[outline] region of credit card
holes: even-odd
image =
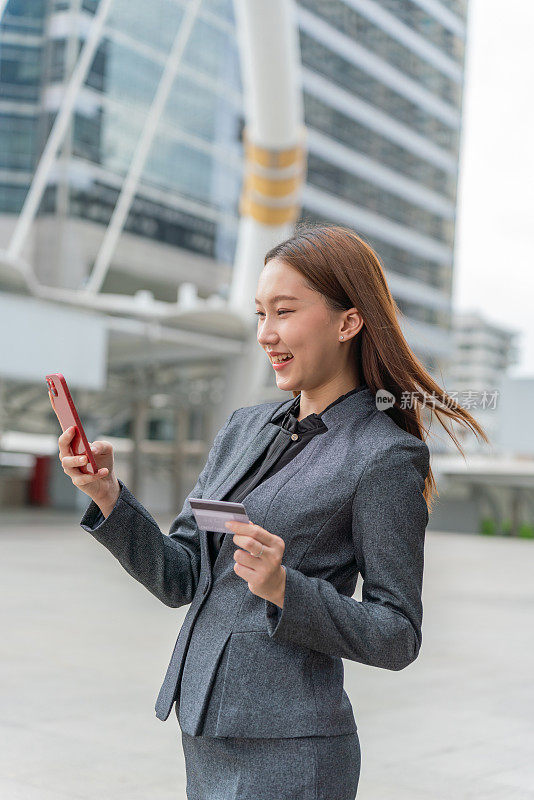
[[[246,523],[250,523],[245,507],[240,503],[224,501],[194,498],[188,497],[189,502],[199,528],[208,532],[234,533],[225,527],[225,522],[233,520]]]

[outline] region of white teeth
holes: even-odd
[[[274,363],[280,363],[283,361],[287,360],[292,357],[292,354],[288,353],[280,356],[271,356],[271,361]]]

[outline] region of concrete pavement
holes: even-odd
[[[0,798],[10,800],[185,800],[185,776],[179,729],[174,711],[165,724],[156,719],[153,706],[186,609],[169,609],[131,578],[106,550],[79,526],[80,515],[32,510],[0,513],[0,555],[3,616],[0,673]],[[425,563],[423,646],[418,660],[400,673],[376,669],[345,660],[345,684],[354,708],[362,750],[362,766],[358,796],[364,800],[528,800],[534,797],[534,541],[427,532]],[[171,518],[156,518],[163,530],[168,531]],[[354,598],[362,599],[360,586]]]

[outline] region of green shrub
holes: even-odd
[[[534,525],[527,523],[522,523],[519,527],[518,536],[522,538],[534,539]]]
[[[496,523],[494,519],[489,517],[485,517],[480,520],[480,533],[483,535],[496,535]]]

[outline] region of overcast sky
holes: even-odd
[[[459,201],[457,216],[454,291],[454,301],[457,308],[479,310],[492,322],[518,331],[519,362],[511,371],[510,375],[534,377],[534,158],[533,138],[534,122],[534,3],[522,0],[470,0],[460,168]]]

